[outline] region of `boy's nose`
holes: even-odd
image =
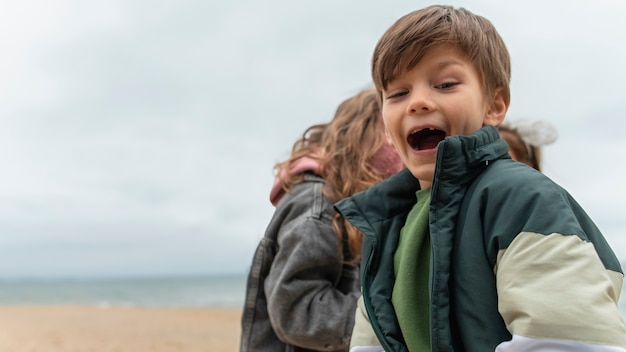
[[[409,113],[413,113],[428,112],[433,110],[434,106],[429,93],[423,89],[421,90],[413,90],[411,93],[411,98],[407,107]]]

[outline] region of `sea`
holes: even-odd
[[[110,278],[18,279],[0,279],[0,305],[45,305],[68,304],[110,306],[172,307],[242,308],[245,294],[246,275],[199,276],[136,277]]]
[[[202,276],[140,277],[108,278],[27,279],[0,279],[0,305],[30,305],[71,304],[105,306],[173,307],[241,308],[242,308],[245,294],[246,275],[242,274],[234,275]],[[626,284],[620,300],[620,310],[626,319]]]

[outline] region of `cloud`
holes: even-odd
[[[145,1],[28,1],[3,4],[0,10],[0,40],[6,48],[0,58],[0,164],[0,247],[7,255],[0,259],[0,276],[147,274],[170,273],[205,273],[217,270],[246,271],[254,249],[274,211],[268,201],[274,163],[287,157],[293,143],[308,125],[329,120],[340,102],[369,83],[371,51],[385,28],[417,5],[401,1],[322,1],[308,3],[284,1],[220,3],[191,0],[154,3]],[[622,239],[620,211],[626,206],[622,184],[624,143],[620,135],[626,109],[620,84],[626,79],[621,63],[626,59],[626,48],[619,45],[626,23],[620,19],[626,7],[620,1],[574,2],[565,8],[557,2],[533,0],[517,4],[479,0],[449,2],[490,18],[504,38],[513,58],[512,103],[509,117],[548,118],[560,131],[559,141],[545,149],[546,174],[563,184],[592,215],[618,252],[626,258],[626,241]]]

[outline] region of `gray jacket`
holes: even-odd
[[[242,318],[241,352],[254,351],[347,351],[353,326],[357,300],[360,293],[357,267],[343,264],[343,259],[338,251],[338,240],[332,225],[332,219],[335,213],[331,203],[322,193],[324,179],[312,174],[306,174],[303,182],[296,185],[278,203],[273,217],[255,252],[248,278],[246,296]]]

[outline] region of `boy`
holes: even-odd
[[[567,192],[537,171],[510,159],[506,143],[500,139],[495,127],[503,121],[509,105],[510,62],[508,52],[500,36],[489,21],[466,10],[445,6],[433,6],[405,15],[389,28],[379,41],[373,54],[372,75],[383,102],[383,118],[388,136],[408,169],[362,192],[337,203],[335,208],[364,233],[361,269],[362,300],[353,337],[352,351],[380,351],[381,347],[363,340],[363,317],[368,318],[380,344],[385,351],[626,351],[626,329],[617,306],[624,277],[619,262],[600,232],[582,209]]]

